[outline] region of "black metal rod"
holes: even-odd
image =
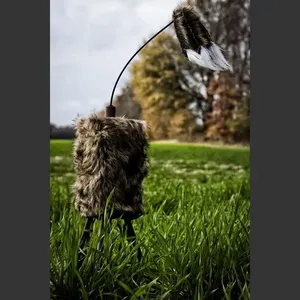
[[[84,258],[83,250],[85,245],[85,244],[89,242],[91,237],[91,230],[95,220],[94,218],[88,218],[85,225],[84,229],[84,233],[83,234],[80,243],[80,249],[78,257],[78,269],[80,268],[83,262]]]
[[[128,241],[133,241],[133,245],[136,246],[136,235],[134,229],[132,225],[131,220],[124,220],[124,225],[126,232]],[[138,261],[140,262],[142,257],[142,253],[140,247],[138,247],[137,252]]]
[[[171,22],[164,27],[159,31],[145,43],[145,44],[141,46],[129,60],[124,67],[118,77],[115,83],[111,96],[110,102],[110,106],[112,106],[114,94],[116,88],[120,78],[125,70],[126,68],[135,56],[151,41],[158,35],[173,23],[174,21],[172,20]]]

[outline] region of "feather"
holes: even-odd
[[[195,6],[182,4],[173,10],[173,18],[176,35],[178,39],[184,55],[192,62],[209,69],[219,71],[232,70],[232,68],[225,58],[219,46],[214,43],[209,32],[202,23],[200,13]]]
[[[187,49],[186,51],[189,61],[191,61],[191,62],[199,65],[205,68],[208,68],[212,70],[218,70],[218,68],[214,63],[208,53],[207,49],[201,46],[201,55],[191,49]]]
[[[215,61],[217,65],[224,69],[224,70],[228,69],[228,70],[232,71],[232,67],[231,66],[227,61],[223,55],[219,46],[214,43],[211,43],[213,44],[209,47],[209,51],[213,61]]]

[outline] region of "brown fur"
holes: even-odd
[[[107,199],[113,190],[112,197],[109,204],[108,211],[113,206],[115,211],[123,213],[126,212],[137,214],[143,214],[142,195],[142,182],[148,173],[148,161],[147,150],[149,145],[147,135],[147,123],[143,121],[121,118],[103,118],[93,115],[88,118],[79,118],[76,122],[76,137],[74,143],[73,153],[74,157],[74,166],[76,174],[76,181],[73,187],[73,191],[75,196],[75,206],[82,216],[89,217],[97,217],[103,213],[105,208]]]

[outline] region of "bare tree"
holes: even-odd
[[[225,54],[233,68],[233,72],[228,78],[227,84],[230,83],[239,93],[241,95],[239,100],[242,107],[246,108],[245,113],[249,118],[250,112],[250,10],[250,0],[187,0],[188,4],[196,5],[199,9],[202,16],[202,21],[209,30],[214,40],[219,46],[225,50]],[[202,81],[207,88],[214,77],[214,72],[201,69],[202,77],[207,79]],[[209,93],[207,96],[207,110],[208,114],[211,114],[214,106],[213,103],[215,101],[213,93]]]

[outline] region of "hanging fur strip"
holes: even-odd
[[[79,118],[75,123],[76,135],[73,151],[74,159],[74,165],[76,176],[76,181],[73,187],[75,199],[75,206],[82,216],[87,217],[96,217],[103,214],[106,204],[107,199],[112,192],[112,197],[110,201],[108,211],[113,204],[114,211],[121,213],[132,213],[138,215],[143,214],[142,197],[142,182],[148,173],[148,158],[147,153],[148,145],[147,131],[148,133],[147,125],[145,121],[134,120],[116,117],[117,118],[103,118],[93,115],[88,118]]]
[[[201,16],[196,6],[181,4],[173,11],[173,16],[175,31],[183,52],[188,58],[192,62],[209,69],[219,71],[232,70],[232,68],[223,55],[219,47],[213,42],[210,34],[200,20]]]

